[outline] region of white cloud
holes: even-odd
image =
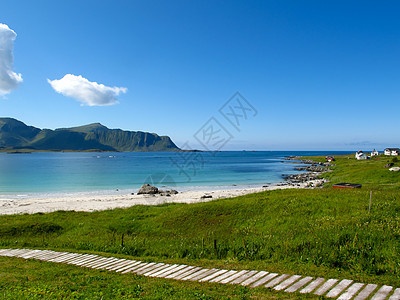
[[[117,104],[119,103],[116,97],[121,93],[126,93],[128,88],[120,87],[109,87],[95,82],[91,82],[82,76],[78,76],[70,74],[66,74],[62,79],[56,80],[48,80],[49,84],[52,86],[55,91],[65,96],[73,98],[81,102],[81,105],[96,106],[104,106]]]
[[[19,83],[23,81],[21,74],[13,73],[13,43],[17,35],[16,33],[5,24],[0,23],[0,97],[10,93],[13,89],[17,88]]]

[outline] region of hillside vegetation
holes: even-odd
[[[24,150],[25,151],[178,151],[179,149],[168,136],[159,136],[155,133],[151,133],[138,131],[124,131],[120,129],[109,129],[99,123],[70,128],[63,128],[54,130],[46,129],[41,129],[26,125],[22,122],[11,118],[0,118],[0,151]]]
[[[320,276],[327,278],[347,278],[360,282],[398,285],[400,275],[400,172],[391,172],[383,166],[393,159],[383,156],[371,160],[357,161],[351,156],[339,156],[331,172],[322,175],[331,181],[322,189],[282,190],[263,192],[234,198],[195,204],[172,204],[157,206],[136,206],[129,208],[89,213],[62,211],[44,214],[0,216],[0,248],[18,247],[91,252],[150,261],[176,262],[209,267],[276,271],[280,273]],[[283,296],[270,291],[250,290],[244,288],[238,298],[257,295],[269,298],[280,298]],[[213,294],[218,285],[207,284],[207,289],[202,291],[207,298],[240,293],[230,289]],[[332,189],[331,184],[340,182],[363,183],[362,189],[348,190]],[[370,191],[372,190],[372,204],[369,212]],[[166,280],[174,287],[182,284]],[[321,156],[312,159],[323,161]]]

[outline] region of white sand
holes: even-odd
[[[41,212],[51,212],[61,210],[72,211],[84,211],[88,212],[118,208],[125,208],[137,205],[157,205],[167,203],[194,203],[211,201],[213,200],[238,196],[253,193],[269,190],[293,188],[303,188],[311,184],[308,182],[296,186],[288,184],[278,185],[274,185],[266,187],[250,188],[225,189],[221,190],[198,190],[181,192],[175,195],[168,196],[152,195],[133,195],[125,191],[116,191],[112,194],[90,193],[60,194],[56,194],[41,196],[14,196],[10,197],[4,196],[0,196],[0,215],[22,214],[25,213],[31,214]],[[213,198],[200,199],[205,195],[211,195]],[[313,185],[318,184],[321,180],[313,180]]]

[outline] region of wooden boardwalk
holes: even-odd
[[[391,286],[359,283],[346,279],[341,280],[335,279],[315,278],[306,276],[271,273],[265,271],[245,270],[239,271],[213,268],[209,269],[181,264],[147,263],[139,261],[94,255],[44,250],[18,249],[0,249],[0,256],[15,257],[27,259],[36,259],[50,262],[71,264],[78,266],[124,273],[134,273],[144,276],[203,282],[211,282],[223,284],[236,284],[251,287],[261,287],[270,288],[277,291],[283,291],[289,293],[310,293],[336,299],[343,300],[353,299],[358,300],[368,299],[375,300],[387,299],[391,300],[400,299],[400,288],[395,289]]]

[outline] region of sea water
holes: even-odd
[[[151,152],[53,153],[38,153],[14,154],[0,153],[0,195],[23,195],[31,193],[56,193],[97,192],[114,190],[136,190],[146,182],[161,187],[176,188],[182,190],[195,189],[201,187],[253,187],[276,183],[283,181],[282,175],[300,173],[294,169],[298,164],[284,160],[287,155],[328,155],[345,154],[346,152],[312,152],[250,151],[227,151],[225,152]]]

